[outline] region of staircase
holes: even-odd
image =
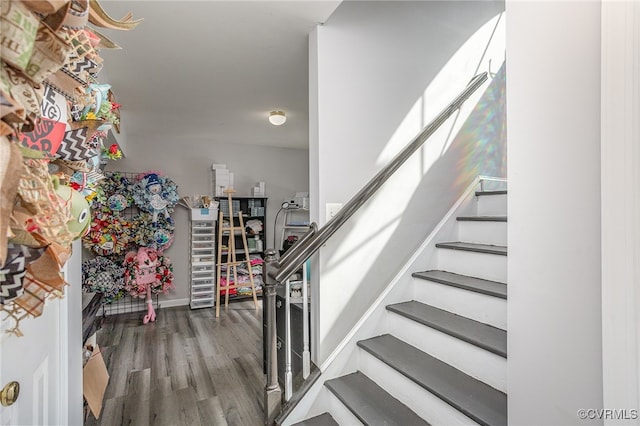
[[[323,401],[325,412],[294,424],[299,425],[452,425],[456,424],[507,425],[507,336],[506,332],[507,266],[507,211],[506,190],[476,191],[474,214],[456,217],[457,239],[435,243],[436,268],[413,272],[411,280],[413,299],[386,305],[385,332],[374,337],[357,340],[357,370],[325,381]]]

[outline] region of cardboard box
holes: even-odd
[[[90,357],[83,369],[83,394],[95,418],[98,419],[101,412],[105,392],[109,379],[109,375],[107,371],[106,366],[98,345],[96,343]]]

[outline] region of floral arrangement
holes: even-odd
[[[100,107],[95,115],[94,113],[96,119],[101,119],[109,122],[113,124],[119,124],[119,118],[115,111],[119,109],[120,105],[116,103],[113,103],[107,100],[106,100],[101,103]],[[86,117],[87,119],[91,119],[90,117]],[[90,111],[87,115],[91,114]]]
[[[174,288],[173,283],[174,276],[173,273],[173,266],[171,262],[170,258],[163,256],[159,256],[158,260],[157,275],[157,285],[154,287],[152,287],[152,293],[158,293],[167,294],[170,289]]]
[[[113,160],[116,160],[121,159],[123,155],[117,144],[113,144],[108,148],[107,148],[103,146],[102,149],[102,155],[105,159],[106,158]]]
[[[82,264],[82,274],[83,280],[82,287],[84,292],[96,292],[103,293],[105,303],[110,303],[121,298],[124,294],[124,267],[119,265],[105,257],[99,256],[92,259],[86,260]]]

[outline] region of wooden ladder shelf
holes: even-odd
[[[229,189],[224,192],[228,195],[229,217],[229,225],[225,227],[223,219],[224,214],[221,208],[219,212],[219,223],[217,260],[216,289],[216,317],[219,317],[220,307],[220,297],[222,292],[225,291],[225,309],[228,309],[229,290],[247,287],[246,283],[238,284],[237,279],[238,275],[237,271],[237,267],[245,264],[248,271],[250,285],[255,308],[258,309],[258,302],[254,282],[248,246],[242,211],[238,211],[238,216],[239,226],[234,226],[234,216],[232,198],[232,194],[236,191]],[[236,256],[236,246],[235,242],[236,230],[241,232],[244,255],[244,260],[238,260]],[[222,256],[223,238],[228,235],[227,262],[222,262]],[[226,285],[221,287],[222,266],[226,266]]]

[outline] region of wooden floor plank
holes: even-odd
[[[197,406],[201,424],[203,425],[220,426],[228,426],[220,401],[218,396],[198,401],[197,402]]]
[[[142,325],[141,314],[112,315],[105,318],[97,336],[110,377],[104,400],[101,418],[96,420],[90,413],[85,421],[86,426],[128,425],[245,426],[263,424],[262,400],[265,382],[262,364],[262,314],[261,303],[256,311],[252,300],[232,303],[216,319],[214,309],[190,310],[188,306],[159,309],[156,322]]]

